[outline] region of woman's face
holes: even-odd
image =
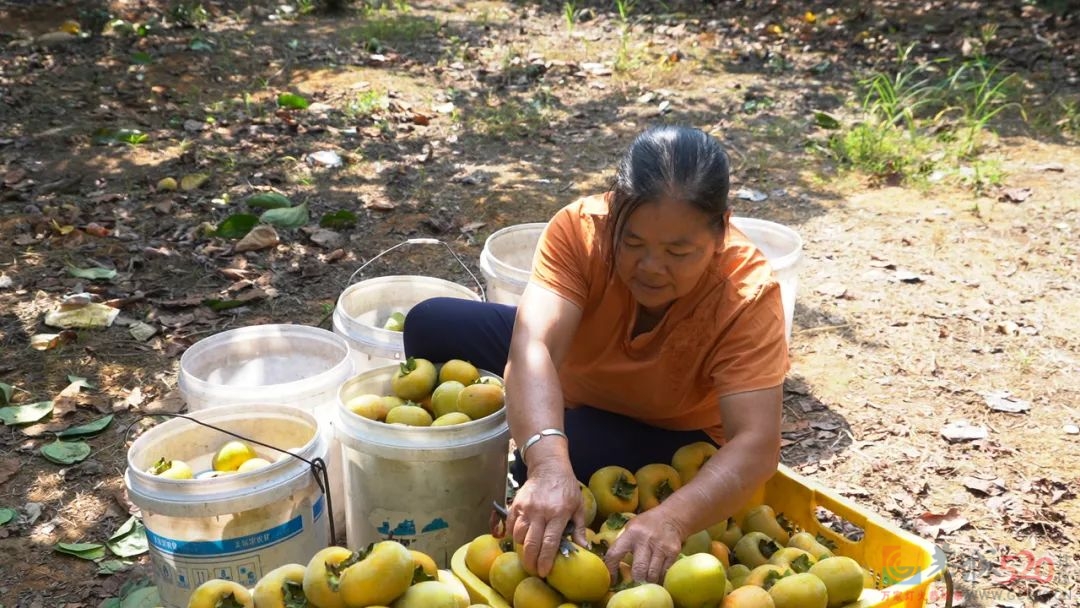
[[[691,292],[713,260],[715,254],[722,246],[722,234],[715,233],[709,225],[709,216],[683,201],[665,201],[641,204],[627,219],[620,242],[616,244],[616,274],[627,285],[637,302],[651,313],[662,313],[676,299]]]

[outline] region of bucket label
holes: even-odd
[[[191,591],[211,579],[218,579],[234,581],[250,588],[257,583],[265,569],[258,554],[247,556],[240,564],[230,560],[206,560],[193,564],[182,563],[173,564],[151,551],[151,560],[160,584],[172,585],[181,589]]]
[[[325,495],[320,495],[313,505],[312,509],[313,517],[312,516],[313,521],[318,521],[325,511]]]
[[[221,540],[205,541],[188,541],[171,539],[146,529],[148,542],[163,554],[178,556],[223,556],[259,550],[285,541],[299,534],[303,529],[303,521],[300,515],[282,524],[253,534]]]
[[[386,539],[393,539],[408,547],[418,540],[445,536],[450,527],[449,523],[442,517],[430,517],[422,519],[416,519],[412,514],[390,513],[378,510],[372,514],[371,522],[380,536]],[[417,522],[423,522],[420,526]]]

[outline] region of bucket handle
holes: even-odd
[[[486,294],[483,286],[475,275],[457,254],[449,244],[439,239],[431,238],[410,238],[386,249],[382,251],[366,261],[355,271],[349,277],[348,284],[351,285],[358,274],[359,274],[370,264],[384,255],[406,245],[442,245],[468,274],[472,279],[479,290],[482,300],[486,301]]]

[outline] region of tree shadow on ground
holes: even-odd
[[[805,464],[827,461],[834,455],[845,451],[854,442],[850,425],[844,417],[831,409],[814,396],[811,389],[799,375],[793,374],[784,381],[784,403],[782,437],[781,462],[790,467],[796,468]]]

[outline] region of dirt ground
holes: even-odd
[[[16,511],[0,531],[0,607],[98,606],[150,571],[144,555],[115,575],[99,573],[99,564],[55,552],[57,542],[104,542],[134,509],[122,493],[128,426],[142,414],[175,410],[179,355],[195,341],[225,329],[270,322],[320,325],[361,263],[409,237],[441,238],[476,269],[485,237],[505,225],[544,220],[574,197],[603,189],[617,155],[644,126],[659,122],[692,123],[720,137],[732,152],[735,214],[780,222],[797,230],[804,241],[785,401],[784,463],[894,525],[928,538],[946,550],[959,592],[954,606],[1075,606],[1080,604],[1080,433],[1080,391],[1067,380],[1080,372],[1077,245],[1080,228],[1080,56],[1076,38],[1080,17],[1053,13],[1070,3],[975,3],[831,2],[388,2],[380,9],[328,15],[289,3],[18,0],[0,6],[0,382],[13,387],[12,404],[55,400],[51,420],[0,429],[0,507]],[[923,61],[964,54],[985,35],[995,25],[983,52],[1022,82],[1014,109],[998,116],[980,140],[979,159],[953,179],[900,180],[847,170],[813,148],[823,137],[815,111],[857,120],[860,77],[894,69],[898,50],[912,44]],[[277,227],[278,244],[238,253],[236,239],[211,235],[255,193],[274,190],[307,207],[311,218],[298,228]],[[45,313],[76,292],[121,311],[110,328],[61,331],[44,325]],[[442,248],[411,247],[380,260],[365,272],[433,275],[469,283]],[[75,466],[53,464],[39,453],[55,431],[107,415],[117,416],[106,431],[88,439],[91,456]],[[110,16],[124,20],[105,35],[56,34],[66,19],[98,32]],[[293,93],[312,103],[306,110],[278,107],[280,93]],[[74,277],[68,267],[116,270],[111,279]],[[197,182],[194,188],[169,189],[162,178]],[[85,377],[92,387],[72,388],[69,376]]]

